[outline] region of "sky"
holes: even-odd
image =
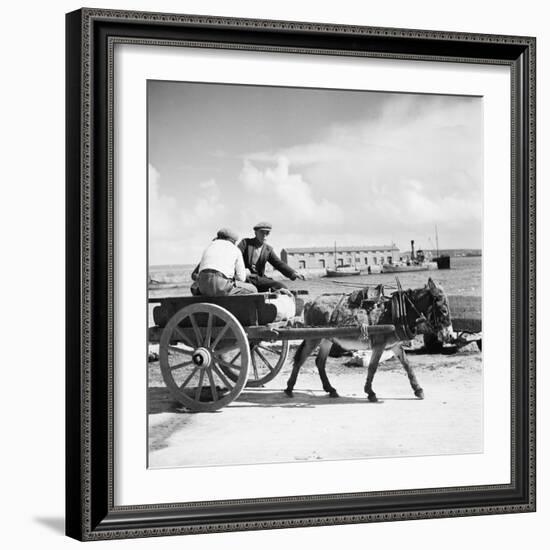
[[[482,248],[483,148],[482,144],[483,100],[477,97],[176,82],[148,81],[149,256],[151,265],[196,263],[219,227],[230,226],[242,237],[252,236],[254,223],[265,220],[274,224],[269,240],[279,254],[281,248],[309,246],[379,245],[395,242],[401,250],[408,250],[413,238],[417,247],[434,248],[436,224],[441,248]]]

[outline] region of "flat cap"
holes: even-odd
[[[226,227],[222,228],[220,228],[217,233],[217,238],[222,239],[229,240],[233,240],[231,241],[236,242],[238,239],[238,234],[231,229]]]
[[[272,229],[272,225],[270,222],[262,221],[263,222],[258,222],[253,228],[254,230],[258,230],[262,229],[271,231]]]

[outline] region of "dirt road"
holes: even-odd
[[[393,358],[380,365],[373,386],[379,398],[379,403],[369,403],[363,391],[366,368],[345,366],[345,358],[328,360],[327,371],[332,384],[339,392],[341,398],[331,399],[323,392],[313,357],[303,366],[292,398],[288,398],[282,391],[286,384],[291,364],[290,358],[278,377],[263,388],[245,390],[236,402],[215,413],[189,413],[174,401],[164,386],[157,363],[150,363],[149,414],[149,463],[151,468],[199,465],[249,464],[355,458],[473,453],[482,452],[482,368],[481,355],[473,345],[455,355],[418,355],[409,357],[425,394],[425,400],[415,399],[401,364]]]

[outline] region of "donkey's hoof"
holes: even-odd
[[[329,391],[329,397],[332,398],[336,398],[340,397],[337,391],[336,390],[333,390]]]
[[[293,391],[288,389],[285,389],[284,392],[287,396],[287,397],[291,397],[292,399],[293,395]]]
[[[378,402],[378,400],[376,394],[372,393],[373,394],[369,394],[368,397],[369,402]]]
[[[424,393],[422,388],[420,388],[414,391],[415,396],[419,399],[424,399]]]

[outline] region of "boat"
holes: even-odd
[[[326,277],[332,277],[353,276],[360,275],[361,271],[352,266],[348,265],[344,265],[342,266],[338,266],[334,269],[327,268],[326,272]]]
[[[334,269],[328,268],[326,270],[326,277],[335,277],[356,276],[361,274],[361,271],[355,266],[351,266],[350,264],[342,265],[337,265],[337,247],[335,241],[334,246]]]
[[[442,254],[433,258],[433,261],[437,264],[437,268],[440,269],[450,269],[450,256],[446,254]]]
[[[382,273],[389,273],[410,272],[421,271],[434,270],[438,268],[436,262],[424,262],[422,263],[399,263],[391,264],[387,263],[382,265]]]
[[[435,261],[438,269],[450,269],[450,255],[446,254],[440,254],[439,251],[438,235],[437,230],[437,224],[435,227],[436,249],[436,255],[433,259],[434,263]]]
[[[382,273],[393,273],[408,272],[425,271],[438,269],[438,264],[434,261],[427,261],[424,252],[420,248],[415,254],[414,244],[414,240],[411,240],[411,253],[410,258],[407,262],[387,263],[382,264]]]

